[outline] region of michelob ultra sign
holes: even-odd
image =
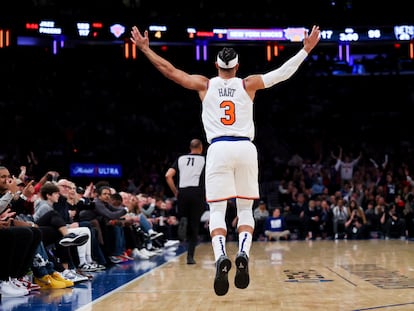
[[[93,177],[118,178],[122,177],[122,169],[121,165],[117,164],[101,164],[75,163],[70,164],[70,177]]]

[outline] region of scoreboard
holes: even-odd
[[[92,20],[79,20],[65,21],[49,19],[27,21],[14,29],[0,29],[0,48],[14,45],[21,46],[47,46],[55,55],[63,48],[75,48],[80,45],[121,45],[124,50],[124,58],[136,58],[135,48],[130,41],[130,30],[133,25],[122,21]],[[304,26],[261,28],[228,28],[224,27],[200,28],[191,26],[161,25],[148,26],[151,45],[160,45],[165,49],[169,46],[193,46],[196,51],[197,59],[207,59],[208,47],[225,44],[234,45],[262,45],[275,51],[279,46],[287,46],[300,43],[310,29]],[[369,49],[373,51],[361,53],[381,53],[381,48],[385,51],[391,47],[404,47],[400,50],[409,60],[414,60],[414,23],[412,24],[399,24],[387,26],[352,26],[341,28],[329,28],[321,29],[321,45],[333,47],[342,59],[349,61],[350,46],[354,50]],[[267,59],[272,59],[271,53],[275,55],[279,52],[268,52]]]

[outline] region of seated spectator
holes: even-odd
[[[178,238],[178,224],[179,226],[178,217],[178,212],[174,203],[172,199],[166,199],[165,201],[159,197],[155,199],[155,208],[151,218],[152,223],[156,231],[164,234],[164,241],[159,245],[153,245],[159,247],[166,247],[173,246],[179,243]]]
[[[120,222],[120,226],[122,226],[123,231],[125,239],[125,243],[126,253],[136,259],[148,259],[156,253],[147,252],[145,246],[145,236],[142,230],[140,230],[139,224],[139,220],[138,216],[129,213],[124,216]],[[124,204],[127,199],[120,193],[117,192],[110,195],[110,204],[114,207],[120,209],[129,208],[131,207]]]
[[[413,200],[412,195],[407,195],[407,197],[405,205],[403,212],[403,216],[405,220],[406,224],[406,227],[407,237],[410,238],[414,237],[414,217]]]
[[[381,230],[380,221],[380,217],[377,211],[374,207],[374,202],[370,200],[367,204],[367,208],[364,210],[367,222],[367,231],[372,232],[377,237],[379,236],[378,235]]]
[[[0,219],[8,218],[8,221],[0,220],[0,235],[10,233],[9,238],[3,241],[8,251],[8,246],[12,246],[14,250],[4,253],[12,256],[2,256],[9,261],[9,264],[3,264],[0,259],[1,267],[7,267],[10,275],[7,281],[1,281],[0,288],[0,293],[6,297],[14,297],[24,295],[38,289],[53,289],[71,287],[75,284],[66,279],[58,272],[54,268],[47,258],[47,254],[41,240],[41,231],[35,226],[27,222],[11,218],[11,215],[6,213],[0,215]],[[34,284],[27,276],[27,272],[32,270],[34,278]],[[4,274],[0,270],[1,280],[4,280]],[[18,253],[18,257],[14,257],[14,253]],[[25,240],[19,240],[25,236]],[[31,262],[26,262],[27,259]]]
[[[86,220],[80,221],[76,221],[75,218],[78,212],[78,204],[83,206],[87,198],[84,198],[84,201],[80,200],[76,192],[76,187],[75,183],[65,179],[58,181],[60,193],[59,201],[54,204],[54,208],[60,210],[64,217],[69,231],[79,234],[80,233],[85,233],[89,235],[88,241],[83,245],[78,247],[78,252],[79,262],[78,269],[82,272],[92,272],[105,269],[106,260],[98,240],[98,231],[91,221]],[[90,187],[88,187],[86,191],[90,192]]]
[[[156,202],[155,198],[152,197],[144,193],[139,193],[137,196],[142,204],[141,211],[147,218],[151,218],[155,210],[155,202]]]
[[[129,233],[130,239],[128,239],[128,235],[126,234],[127,245],[129,240],[135,241],[131,243],[133,247],[132,252],[134,258],[147,259],[158,254],[156,252],[148,250],[153,248],[152,241],[158,239],[163,238],[163,233],[160,233],[153,230],[151,222],[147,218],[141,211],[141,209],[143,200],[140,200],[137,196],[127,192],[120,192],[119,194],[122,198],[121,204],[129,208],[129,212],[125,218],[130,220],[132,224],[131,226],[127,227],[133,233]]]
[[[260,200],[258,205],[253,211],[253,216],[255,221],[255,225],[253,237],[254,240],[258,240],[262,238],[263,238],[265,226],[265,222],[268,216],[269,217],[270,216],[266,203],[264,200]]]
[[[63,246],[68,246],[75,245],[77,246],[85,244],[88,240],[90,236],[85,233],[77,234],[69,232],[65,222],[57,212],[53,209],[53,203],[58,201],[59,195],[59,189],[54,183],[50,182],[46,182],[40,189],[40,194],[42,199],[36,202],[35,207],[35,212],[33,216],[34,222],[41,226],[52,226],[58,229],[64,237],[58,243]]]
[[[265,221],[264,228],[264,233],[266,237],[267,237],[269,241],[275,240],[277,241],[281,239],[283,239],[288,240],[290,236],[290,231],[287,229],[285,220],[283,216],[281,215],[281,211],[280,207],[276,207],[272,212],[272,216],[268,216]]]
[[[27,287],[20,287],[16,285],[16,281],[24,277],[30,269],[37,246],[41,240],[41,232],[36,228],[23,226],[19,227],[14,225],[14,220],[7,215],[9,210],[9,208],[0,215],[0,239],[2,242],[2,256],[0,256],[0,292],[2,297],[21,297],[29,294],[29,291]]]
[[[307,234],[305,226],[305,210],[308,204],[307,200],[307,196],[303,193],[296,193],[296,201],[290,205],[285,205],[284,215],[286,222],[288,230],[293,234],[297,235],[298,239],[304,240]]]
[[[76,246],[77,248],[75,254],[79,261],[87,261],[86,254],[88,253],[86,249],[90,247],[90,232],[89,228],[82,228],[85,230],[73,232],[75,231],[68,227],[62,216],[54,209],[54,205],[59,199],[60,194],[59,189],[53,182],[46,182],[40,189],[40,197],[42,198],[35,203],[35,211],[33,218],[36,224],[41,228],[43,236],[43,240],[46,246],[55,245],[56,249],[55,256],[58,257],[62,267],[62,276],[75,282],[87,280],[76,272],[75,268],[77,260],[73,260],[71,249],[63,249],[67,247]],[[59,245],[56,245],[60,234],[65,236],[59,240]]]
[[[333,230],[333,211],[332,211],[328,202],[326,199],[322,199],[320,204],[321,208],[320,231],[321,231],[322,239],[331,238],[332,238]]]
[[[314,199],[310,199],[307,206],[304,211],[305,217],[305,232],[307,232],[306,240],[307,239],[312,239],[314,240],[318,235],[320,238],[320,223],[321,213],[322,211],[320,205],[316,205],[316,201]]]
[[[96,259],[99,263],[105,265],[106,260],[103,260],[98,257],[102,256],[98,254],[102,251],[104,243],[101,227],[96,214],[94,210],[95,206],[93,200],[93,196],[95,192],[93,183],[90,183],[84,191],[81,187],[77,187],[76,194],[77,198],[77,202],[75,208],[76,212],[73,216],[73,221],[78,222],[81,224],[88,223],[94,228],[96,238],[98,243],[99,248],[95,250],[96,245],[97,244],[93,243],[94,250],[94,254],[97,258]],[[63,189],[64,187],[60,188]]]
[[[163,236],[163,233],[155,231],[153,228],[153,224],[149,220],[147,216],[142,212],[143,206],[146,201],[143,197],[139,195],[135,195],[125,192],[119,192],[122,197],[122,204],[128,207],[129,211],[129,216],[134,218],[137,217],[136,221],[142,229],[152,240]]]
[[[397,213],[395,204],[390,204],[388,209],[383,214],[379,222],[383,225],[383,230],[385,234],[385,239],[393,239],[397,238],[406,239],[406,226],[405,219],[403,218]]]
[[[362,207],[358,206],[357,202],[352,198],[348,207],[348,213],[349,217],[345,224],[347,238],[356,239],[365,239],[369,237],[369,233],[367,230],[365,213]]]
[[[334,239],[338,239],[340,237],[345,237],[346,233],[345,226],[346,221],[349,219],[348,210],[344,203],[346,203],[345,202],[342,197],[338,197],[336,200],[336,204],[334,206],[332,210],[333,224],[333,229]]]
[[[42,240],[39,244],[34,257],[32,267],[33,277],[34,283],[38,285],[42,289],[60,289],[74,286],[74,282],[64,277],[62,274],[55,270],[53,262],[49,261],[47,252],[43,245]]]
[[[96,189],[96,196],[93,201],[95,208],[94,210],[100,223],[103,234],[105,248],[105,251],[112,263],[117,264],[130,260],[134,260],[126,252],[126,244],[122,219],[129,211],[127,207],[117,208],[110,204],[110,200],[112,188],[107,184]]]
[[[178,225],[179,227],[178,214],[177,201],[171,198],[166,198],[164,201],[165,213],[166,217],[165,221],[166,223],[169,227],[169,232],[168,236],[165,240],[164,238],[164,243],[161,245],[164,247],[169,247],[176,246],[180,242],[178,238]],[[197,242],[198,240],[198,235],[197,237]]]

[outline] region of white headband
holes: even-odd
[[[227,65],[218,55],[217,58],[217,63],[220,68],[229,69],[235,67],[238,63],[238,55],[236,55],[236,57],[230,61],[229,61]]]

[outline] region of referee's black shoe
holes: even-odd
[[[231,268],[231,263],[230,259],[226,256],[225,255],[221,255],[217,261],[216,264],[216,273],[214,283],[214,288],[216,295],[221,296],[225,295],[228,291],[229,287],[228,276],[228,274]]]
[[[239,252],[236,257],[235,262],[236,267],[235,282],[235,286],[238,288],[243,289],[248,287],[249,283],[249,275],[248,262],[249,260],[247,254],[244,252]]]

